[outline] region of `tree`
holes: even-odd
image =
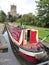
[[[32,25],[36,25],[37,21],[38,20],[35,20],[39,18],[31,13],[27,13],[29,14],[23,14],[25,15],[21,16],[22,17],[18,19],[17,22],[20,22],[22,24]]]
[[[44,23],[41,25],[44,26],[49,23],[49,0],[40,0],[36,3],[38,3],[37,7],[39,20],[40,20],[40,23]]]
[[[15,22],[17,18],[14,16],[15,17],[10,16],[9,21],[11,22]]]
[[[6,14],[2,11],[0,11],[0,22],[5,22],[6,20]]]

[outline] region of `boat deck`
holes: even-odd
[[[22,46],[27,49],[37,48],[37,46],[33,44],[28,43]]]

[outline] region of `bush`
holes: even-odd
[[[6,14],[2,11],[0,11],[0,22],[5,22],[6,20]]]

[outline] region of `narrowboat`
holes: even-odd
[[[39,41],[38,36],[38,30],[36,29],[26,28],[18,26],[16,27],[12,25],[8,25],[6,26],[8,34],[8,35],[10,39],[10,42],[11,40],[14,47],[15,45],[17,52],[18,50],[18,54],[22,57],[28,61],[31,61],[33,63],[37,63],[41,61],[45,61],[48,60],[47,54],[41,42]]]

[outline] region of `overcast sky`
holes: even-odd
[[[10,10],[10,5],[14,5],[13,4],[17,6],[17,13],[22,14],[24,14],[32,12],[34,15],[36,10],[36,5],[35,1],[38,1],[36,0],[0,0],[0,10],[3,10],[7,15],[7,11],[8,13]]]

